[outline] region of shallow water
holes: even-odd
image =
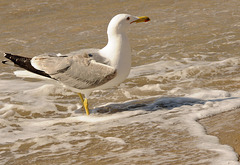
[[[151,21],[147,23],[134,24],[128,32],[132,48],[132,69],[128,79],[116,88],[94,92],[89,99],[91,115],[87,117],[82,110],[79,99],[76,94],[51,81],[32,78],[15,77],[24,75],[21,69],[0,64],[0,164],[165,164],[237,164],[238,157],[229,146],[220,145],[216,137],[206,135],[203,127],[196,122],[198,119],[240,107],[240,59],[239,55],[240,37],[239,9],[240,1],[236,0],[225,1],[221,0],[207,1],[203,0],[191,1],[186,0],[178,1],[153,0],[113,1],[108,0],[100,1],[93,0],[83,1],[72,0],[54,1],[12,1],[0,2],[0,18],[2,25],[0,29],[0,53],[9,52],[30,57],[46,53],[70,53],[83,48],[104,47],[107,41],[106,31],[107,25],[111,18],[118,13],[128,13],[139,16],[145,15],[150,17]]]

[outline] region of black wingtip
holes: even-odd
[[[4,64],[5,64],[9,61],[5,60],[1,62],[3,63]]]
[[[4,53],[4,57],[6,57],[6,58],[12,54],[8,53]],[[3,59],[2,64],[6,64],[8,61],[9,60],[4,60]]]
[[[41,75],[46,77],[51,78],[51,76],[43,71],[39,70],[35,68],[31,65],[31,58],[15,55],[12,55],[11,53],[4,53],[5,58],[9,59],[12,63],[31,72]],[[9,64],[8,61],[9,60],[5,60],[1,62],[4,64]]]
[[[11,53],[4,53],[4,57],[8,58],[8,57],[12,55]]]

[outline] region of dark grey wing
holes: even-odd
[[[40,70],[42,70],[48,74],[53,78],[59,81],[68,86],[79,89],[88,89],[96,87],[104,84],[112,79],[116,76],[116,69],[108,65],[95,61],[92,54],[88,54],[84,53],[84,54],[69,56],[59,56],[61,57],[53,56],[37,56],[32,59],[32,65],[36,68]]]

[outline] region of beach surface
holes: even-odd
[[[148,16],[152,21],[139,24],[131,24],[127,33],[131,47],[132,67],[128,78],[118,86],[110,89],[94,91],[88,98],[90,112],[90,116],[86,116],[77,93],[65,88],[55,80],[41,79],[19,68],[8,65],[0,64],[0,165],[7,165],[57,165],[62,164],[80,165],[112,165],[133,164],[150,165],[240,165],[238,160],[239,136],[240,81],[240,23],[239,0],[198,0],[194,1],[184,0],[150,0],[115,1],[109,0],[54,0],[26,1],[12,0],[10,1],[0,1],[0,19],[3,24],[0,28],[0,61],[5,61],[4,52],[31,58],[38,55],[47,55],[52,56],[61,54],[65,56],[79,54],[82,49],[95,48],[103,48],[108,42],[107,30],[108,24],[112,17],[120,13],[126,13],[136,16]],[[199,120],[205,127],[198,123]]]
[[[222,113],[215,115],[211,117],[205,118],[200,120],[199,122],[205,127],[207,134],[212,135],[218,137],[221,144],[225,144],[231,146],[238,155],[240,155],[240,127],[239,129],[240,121],[240,108],[238,108],[238,109]]]

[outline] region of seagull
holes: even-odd
[[[81,50],[76,54],[63,55],[59,54],[55,55],[39,55],[32,58],[25,57],[17,55],[13,55],[10,53],[5,53],[4,55],[8,60],[1,61],[4,64],[8,64],[8,62],[12,62],[17,66],[39,75],[59,82],[66,88],[78,93],[86,113],[86,115],[89,115],[88,100],[89,95],[94,91],[110,88],[118,85],[126,79],[131,69],[131,50],[128,38],[126,33],[131,24],[150,21],[150,18],[146,16],[137,17],[129,14],[118,14],[112,18],[108,26],[107,31],[108,41],[106,46],[101,49],[85,49]]]

